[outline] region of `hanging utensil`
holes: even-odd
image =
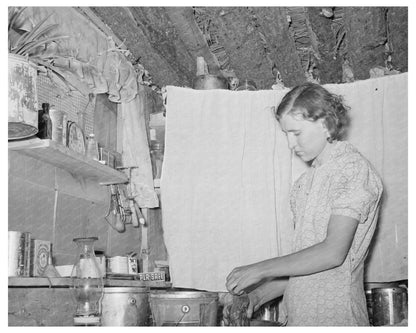
[[[125,170],[128,169],[128,176],[129,180],[127,186],[127,191],[126,200],[127,198],[129,202],[129,206],[131,213],[131,223],[132,223],[134,227],[139,227],[141,223],[141,225],[145,225],[145,219],[134,197],[133,192],[133,188],[131,180],[132,170],[134,168],[138,168],[137,166],[134,166],[130,167],[118,167],[117,169]]]
[[[114,188],[115,184],[107,184],[110,186],[108,186],[110,194],[110,203],[109,210],[106,216],[105,217],[106,220],[116,231],[121,232],[125,231],[125,218],[122,218],[121,213],[120,215],[119,199],[117,195],[118,191]]]

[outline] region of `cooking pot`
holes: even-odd
[[[225,77],[217,75],[216,75],[204,74],[206,75],[201,75],[197,76],[193,83],[193,88],[197,90],[221,89],[228,89],[228,81]]]
[[[264,321],[278,322],[279,310],[279,300],[281,299],[276,299],[263,304],[253,315],[253,319]]]
[[[149,326],[150,309],[148,300],[149,288],[147,287],[104,287],[104,295],[102,301],[102,326]]]
[[[397,324],[408,318],[408,304],[407,289],[403,287],[388,287],[386,288],[376,288],[372,289],[372,323],[374,326],[393,325]]]
[[[250,322],[250,326],[285,326],[278,321],[279,317],[279,303],[282,298],[277,298],[262,305],[253,315],[253,317]]]

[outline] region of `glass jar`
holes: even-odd
[[[72,240],[77,244],[77,254],[75,263],[71,274],[72,286],[77,304],[76,312],[74,316],[74,324],[77,326],[100,326],[101,306],[101,302],[103,295],[104,284],[103,282],[102,273],[98,265],[94,251],[94,243],[99,237],[87,237],[85,238],[76,238]]]

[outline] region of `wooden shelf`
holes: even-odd
[[[123,173],[100,163],[76,152],[58,143],[48,139],[42,140],[38,138],[33,138],[33,139],[14,141],[9,141],[8,146],[9,150],[17,151],[21,153],[35,158],[51,164],[57,167],[64,169],[72,174],[76,176],[78,175],[93,179],[98,182],[109,183],[124,183],[128,182],[128,177]]]
[[[72,285],[71,278],[61,278],[63,277],[56,278],[34,277],[8,277],[8,286],[11,287],[69,287]],[[150,281],[128,280],[104,279],[104,287],[139,287],[162,288],[169,288],[172,286],[171,282],[161,281]]]

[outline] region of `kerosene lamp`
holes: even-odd
[[[103,281],[102,273],[98,265],[94,252],[94,242],[99,239],[96,237],[87,237],[83,238],[76,238],[72,240],[77,244],[77,256],[71,275],[72,287],[77,304],[76,311],[74,317],[74,326],[100,326],[101,320],[101,301],[103,297],[104,284]]]

